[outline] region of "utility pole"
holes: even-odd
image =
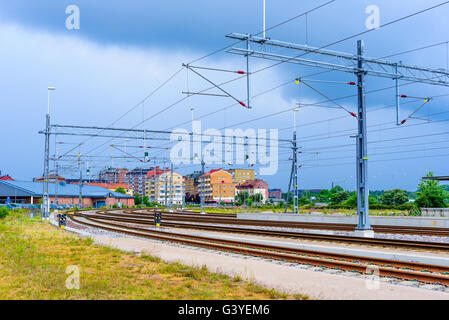
[[[182,209],[185,209],[185,183],[184,178],[182,178],[183,182],[182,180],[181,191],[181,195],[182,205]]]
[[[81,158],[81,154],[79,151],[78,158],[79,176],[80,177],[79,186],[79,208],[81,209],[83,207],[82,204],[82,187],[83,189],[82,174]]]
[[[51,114],[47,113],[46,118],[45,141],[44,162],[43,185],[42,214],[42,218],[46,219],[49,218],[50,209],[49,198],[49,154],[50,132],[50,115]]]
[[[221,181],[221,183],[219,185],[219,198],[218,207],[221,207],[222,195],[222,185],[223,181]]]
[[[247,107],[250,108],[251,108],[252,105],[250,101],[250,71],[249,67],[250,45],[250,35],[248,35],[247,38],[246,44],[246,48],[248,52],[246,56],[247,74],[246,76],[247,80]]]
[[[363,40],[358,40],[357,45],[357,53],[358,59],[357,63],[358,69],[357,75],[358,101],[358,111],[357,115],[358,123],[358,134],[356,138],[357,143],[356,150],[356,161],[357,192],[357,201],[358,223],[357,230],[368,231],[372,231],[369,220],[369,200],[368,177],[367,135],[366,103],[365,86],[365,80],[364,59],[364,44]]]
[[[170,184],[170,210],[172,210],[173,206],[174,197],[174,193],[173,176],[173,163],[171,163],[171,167]]]
[[[201,204],[201,214],[205,214],[205,194],[204,190],[205,184],[205,166],[204,157],[203,155],[201,163],[202,169],[202,175],[201,192],[200,202]]]
[[[292,165],[288,188],[287,191],[287,197],[285,207],[285,213],[288,213],[288,208],[292,183],[294,188],[293,201],[293,213],[298,214],[298,177],[297,172],[298,168],[297,161],[297,143],[296,120],[296,113],[300,110],[296,107],[293,111],[293,119],[294,125],[292,145],[292,152],[293,150],[292,159]]]
[[[141,169],[140,185],[141,189],[141,204],[142,208],[143,206],[144,200],[143,202],[144,195],[144,191],[143,184],[144,186],[143,177],[143,166]]]
[[[400,102],[399,83],[399,77],[400,79],[398,68],[398,63],[396,63],[395,66],[395,71],[396,75],[395,79],[396,99],[396,124],[399,125],[401,124],[400,113]],[[399,63],[401,63],[400,61]]]
[[[167,207],[167,198],[168,184],[167,186],[168,180],[168,176],[167,171],[166,162],[164,159],[164,169],[165,173],[164,171],[165,186],[165,190],[164,195],[165,195],[164,208],[165,210]]]
[[[58,170],[59,166],[57,160],[57,147],[56,145],[57,137],[55,134],[55,145],[54,162],[54,166],[55,182],[54,180],[55,186],[55,195],[54,200],[56,208],[57,210],[58,202],[58,196],[57,198],[58,192],[58,187],[59,183],[58,178]]]
[[[263,0],[263,37],[265,40],[266,36],[266,0]]]

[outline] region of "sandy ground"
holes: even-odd
[[[347,300],[360,299],[400,299],[404,300],[425,299],[449,299],[449,293],[405,286],[406,285],[396,285],[380,281],[378,288],[372,289],[373,283],[362,278],[301,269],[297,267],[265,261],[255,258],[244,258],[232,255],[227,255],[205,250],[187,248],[169,245],[156,241],[126,237],[93,236],[94,242],[102,245],[106,245],[123,250],[136,253],[142,252],[156,256],[167,262],[179,262],[186,265],[199,266],[206,265],[210,271],[233,275],[239,275],[243,278],[254,281],[265,286],[284,292],[307,294],[311,299],[343,299]]]

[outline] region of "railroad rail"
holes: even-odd
[[[177,228],[194,229],[221,232],[240,233],[262,236],[291,238],[308,240],[323,241],[358,244],[373,246],[398,247],[413,249],[420,249],[449,252],[449,243],[424,241],[418,241],[391,239],[357,237],[351,236],[324,234],[319,234],[303,232],[278,230],[259,229],[221,225],[217,225],[212,222],[216,220],[208,220],[203,217],[200,223],[191,222],[192,220],[183,223],[178,221],[177,216],[173,217],[164,213],[162,216],[162,225],[168,227]],[[154,225],[153,216],[148,214],[135,216],[136,215],[127,215],[112,213],[109,211],[97,211],[95,214],[89,216],[93,218],[101,218],[119,222],[130,223],[141,225]],[[220,224],[227,224],[227,223],[220,219]],[[79,213],[77,215],[86,216],[85,214]]]
[[[210,213],[203,215],[193,211],[181,210],[174,212],[168,212],[157,209],[127,209],[122,211],[125,215],[133,216],[137,218],[146,216],[157,211],[163,213],[164,220],[177,221],[208,222],[218,224],[228,224],[252,226],[258,226],[305,229],[339,231],[350,232],[357,228],[355,224],[316,223],[304,222],[294,222],[276,221],[262,220],[240,219],[234,214],[228,214]],[[449,228],[425,227],[375,225],[373,228],[374,232],[379,233],[408,234],[413,235],[436,236],[442,236],[449,237]],[[102,210],[97,212],[111,213],[112,210]],[[147,213],[141,212],[146,211]]]
[[[278,260],[329,268],[362,273],[371,273],[375,270],[379,276],[390,277],[399,279],[420,281],[425,283],[449,285],[449,267],[409,262],[401,262],[387,259],[371,258],[345,254],[325,253],[317,251],[292,248],[242,241],[187,234],[138,227],[105,221],[106,217],[94,217],[79,213],[68,217],[73,222],[85,226],[141,237],[184,244],[191,246],[247,255],[258,257]]]

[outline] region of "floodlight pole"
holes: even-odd
[[[45,139],[44,156],[44,162],[43,185],[43,191],[41,213],[42,211],[42,218],[45,219],[49,218],[50,210],[49,187],[49,172],[50,150],[50,95],[50,91],[54,91],[56,87],[48,87],[48,99],[46,119]]]

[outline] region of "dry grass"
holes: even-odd
[[[195,268],[175,263],[165,263],[154,257],[133,255],[115,249],[94,245],[91,239],[84,239],[55,228],[47,223],[43,223],[36,219],[31,222],[27,216],[14,214],[0,221],[0,240],[2,244],[0,248],[0,299],[295,299],[308,297],[297,295],[286,295],[240,279],[210,272],[205,268]],[[80,289],[70,290],[66,288],[66,268],[71,265],[80,267]]]

